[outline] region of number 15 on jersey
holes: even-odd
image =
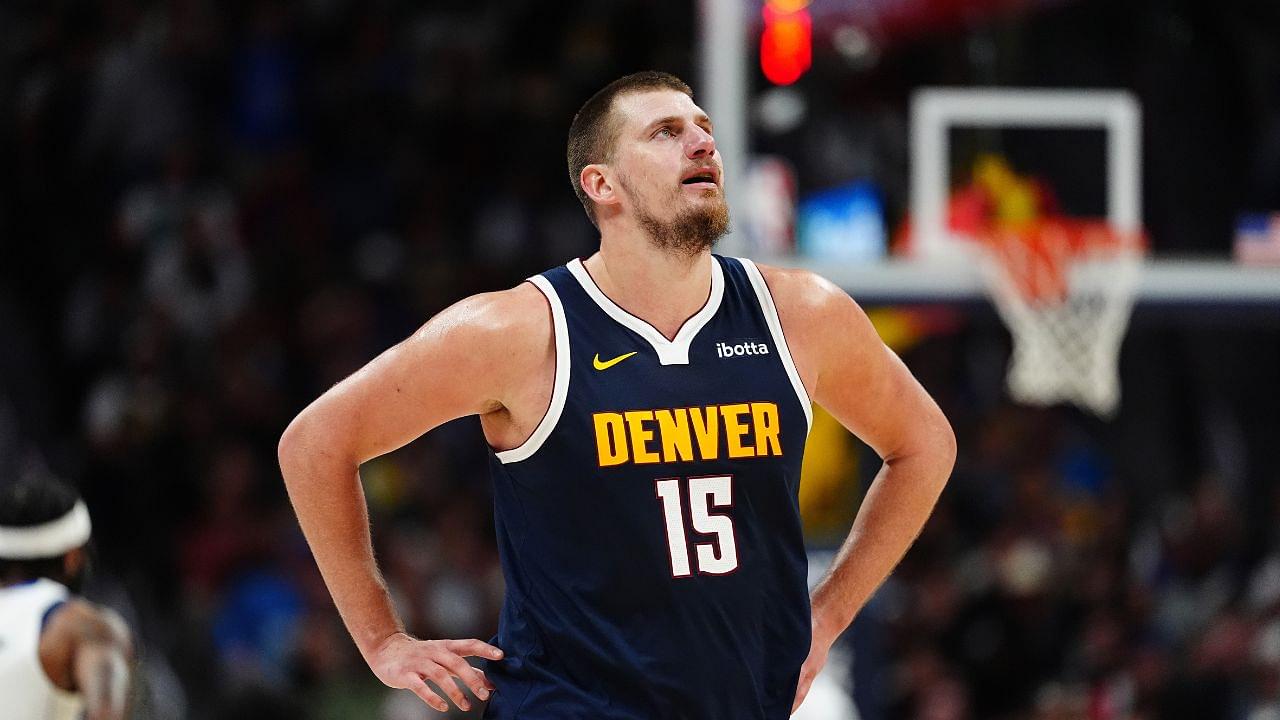
[[[710,477],[669,478],[656,480],[656,494],[662,505],[673,577],[688,577],[692,575],[688,535],[684,508],[689,507],[689,523],[695,533],[715,537],[714,542],[694,543],[698,573],[721,575],[730,573],[739,566],[733,520],[725,514],[712,513],[711,508],[732,507],[732,476],[708,476]],[[682,500],[682,484],[687,485],[687,506]]]

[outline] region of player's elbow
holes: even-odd
[[[936,492],[940,494],[950,477],[955,464],[958,450],[957,440],[951,425],[941,410],[934,406],[914,422],[911,431],[903,438],[903,442],[898,451],[885,458],[890,463],[910,458],[911,464],[920,469],[918,477],[935,486]]]
[[[356,449],[352,446],[350,428],[335,415],[332,409],[319,401],[309,406],[296,416],[283,432],[277,445],[277,458],[286,487],[292,492],[299,483],[332,476],[333,472],[357,469],[360,461]]]
[[[942,420],[942,427],[939,432],[939,452],[945,468],[944,478],[949,478],[954,468],[958,453],[958,442],[953,428],[944,416]]]
[[[310,453],[309,449],[325,441],[319,435],[323,424],[316,421],[312,408],[308,407],[293,419],[281,435],[277,448],[277,458],[286,484],[299,475],[298,470],[305,464]]]
[[[928,453],[932,456],[935,469],[934,475],[940,488],[946,484],[952,474],[958,453],[958,444],[953,428],[945,416],[940,410],[936,410],[935,414],[928,424],[928,437],[925,445]]]
[[[300,425],[302,414],[293,419],[282,433],[277,446],[277,457],[279,465],[287,482],[289,475],[288,469],[294,465],[300,451],[302,431]]]

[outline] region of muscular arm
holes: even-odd
[[[39,652],[43,668],[55,685],[65,690],[79,693],[85,701],[85,717],[89,720],[116,720],[125,717],[131,672],[133,650],[129,632],[123,621],[113,612],[81,600],[72,600],[56,610],[42,633]]]
[[[478,640],[415,644],[406,636],[377,567],[372,550],[367,507],[357,471],[361,463],[402,446],[431,429],[453,419],[472,414],[509,415],[505,402],[522,371],[526,380],[553,351],[548,305],[535,288],[527,284],[508,291],[475,296],[446,309],[414,334],[323,394],[297,416],[282,435],[278,456],[288,493],[326,584],[351,635],[371,668],[388,686],[409,688],[438,709],[448,708],[422,684],[422,677],[435,681],[465,709],[465,703],[445,671],[464,679],[483,699],[485,682],[459,656],[480,654],[496,660],[501,654]]]
[[[896,355],[883,344],[865,314],[846,293],[823,279],[803,271],[761,269],[775,297],[781,321],[798,368],[812,399],[883,457],[884,464],[868,490],[850,532],[831,567],[812,593],[814,649],[805,670],[816,674],[830,646],[901,559],[926,522],[950,474],[956,454],[955,437],[945,416]],[[802,676],[801,691],[806,690],[812,675]]]

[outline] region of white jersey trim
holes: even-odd
[[[741,262],[754,289],[768,327],[774,340],[784,367],[805,414],[808,430],[812,427],[813,417],[812,404],[798,372],[786,341],[774,301],[762,274],[752,260],[741,257],[737,259]]]
[[[725,282],[722,269],[718,260],[709,256],[712,266],[711,286],[708,300],[700,310],[684,322],[673,340],[669,340],[650,324],[621,308],[599,289],[579,258],[567,263],[567,268],[595,303],[615,321],[639,335],[653,347],[661,365],[689,365],[689,351],[692,341],[714,316],[722,302]]]
[[[494,453],[499,461],[505,464],[528,459],[540,448],[558,424],[567,398],[571,364],[569,339],[566,316],[557,292],[546,278],[540,275],[529,278],[530,282],[541,291],[548,301],[552,314],[556,361],[553,389],[548,409],[530,437],[516,448]]]

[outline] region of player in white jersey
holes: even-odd
[[[9,720],[114,720],[125,717],[131,670],[132,645],[129,631],[116,613],[74,596],[72,592],[84,569],[86,544],[90,535],[90,519],[84,504],[71,489],[56,480],[20,480],[0,487],[0,715]]]

